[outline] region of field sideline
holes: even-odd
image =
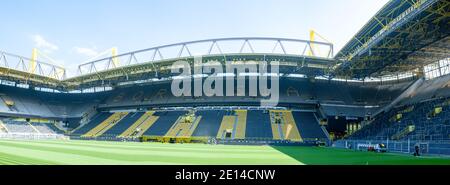
[[[93,141],[83,141],[77,140],[63,141],[57,140],[35,141],[0,140],[0,164],[69,164],[73,165],[90,164],[132,164],[174,164],[178,165],[187,164],[224,164],[229,165],[250,164],[273,165],[271,164],[290,165],[315,164],[340,164],[347,165],[358,164],[362,165],[393,164],[437,164],[450,165],[450,158],[422,157],[414,157],[409,155],[393,154],[387,153],[383,154],[363,152],[358,152],[340,149],[329,148],[307,147],[277,146],[273,147],[269,146],[242,146],[220,145],[192,144],[173,144],[151,143],[119,142]]]

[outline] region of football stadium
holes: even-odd
[[[93,164],[222,165],[450,165],[450,2],[445,0],[389,0],[339,51],[335,51],[333,44],[313,30],[308,38],[303,39],[267,37],[235,37],[185,41],[124,53],[112,49],[110,56],[77,65],[77,75],[69,76],[65,68],[46,60],[42,52],[35,50],[30,58],[0,50],[0,165]]]

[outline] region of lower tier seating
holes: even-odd
[[[286,140],[294,142],[303,142],[304,138],[311,139],[327,139],[313,112],[302,112],[287,110],[254,110],[238,109],[236,110],[176,110],[122,113],[112,113],[102,112],[92,118],[90,122],[77,129],[72,135],[87,137],[133,138],[142,136],[151,137],[178,138],[211,138],[231,140]]]
[[[395,140],[410,140],[433,141],[450,140],[450,98],[438,98],[440,99],[435,99],[412,104],[409,104],[394,108],[387,112],[381,114],[374,118],[374,120],[348,137],[348,139],[369,140],[384,140],[388,139]]]

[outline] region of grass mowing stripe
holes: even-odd
[[[20,164],[22,163],[15,162],[13,159],[13,157],[5,158],[1,156],[1,153],[0,155],[0,164],[5,165],[3,164],[12,165],[16,164]]]
[[[116,147],[135,148],[133,147],[141,148],[145,148],[149,146],[153,147],[168,148],[173,148],[174,144],[162,143],[152,143],[130,142],[117,142],[103,141],[81,140],[72,140],[68,141],[61,141],[64,142],[68,142],[68,144],[79,143],[85,145],[94,144],[97,146],[112,146]],[[233,145],[220,145],[221,147],[216,149],[222,150],[239,149],[243,147],[247,149],[257,150],[262,152],[268,150],[265,148],[261,148],[261,146],[253,146]],[[195,149],[200,149],[204,147],[207,147],[212,148],[216,145],[198,144],[190,144],[186,143],[184,144],[176,144],[176,148]],[[53,142],[58,143],[57,141],[42,141],[45,142]]]
[[[36,164],[33,159],[27,159],[24,157],[17,156],[4,153],[0,153],[0,161],[5,162],[5,164],[12,164],[16,165],[25,164]],[[4,164],[3,162],[2,164]]]
[[[32,156],[37,159],[38,162],[43,160],[46,161],[51,161],[50,164],[94,164],[93,162],[104,164],[115,164],[116,161],[112,160],[108,160],[103,158],[94,158],[86,156],[83,156],[75,154],[56,152],[50,151],[46,151],[38,150],[30,148],[25,148],[10,146],[6,146],[4,145],[0,147],[6,152],[12,155],[12,158],[18,160],[24,157]],[[46,164],[42,162],[38,164]],[[24,163],[28,164],[25,160]]]
[[[3,153],[0,153],[0,164],[8,164],[3,162],[9,162],[9,164],[53,164],[52,162],[48,161],[35,159],[33,158],[25,157],[14,155],[9,154],[5,153],[1,152]]]
[[[230,150],[219,150],[224,147],[224,145],[212,146],[214,145],[191,144],[183,144],[186,145],[190,145],[189,150],[182,148],[178,147],[182,144],[170,144],[148,143],[144,143],[147,145],[142,145],[146,147],[146,148],[141,147],[141,150],[134,149],[139,153],[139,151],[147,151],[145,150],[152,151],[157,150],[163,152],[180,152],[179,150],[185,153],[193,152],[197,153],[198,152],[203,152],[205,151],[219,153],[236,153],[236,151]],[[256,151],[254,145],[253,148],[249,148],[246,146],[241,146],[238,151],[245,149],[247,154],[254,153],[262,154],[259,150],[264,150],[263,154],[264,153],[268,155],[275,154],[279,154],[279,151],[274,150],[267,146],[257,146]],[[109,147],[97,147],[97,145],[89,144],[91,145],[80,145],[82,144],[72,145],[73,146],[78,146],[72,148],[86,148],[98,150],[100,148],[119,150],[125,149],[120,147],[115,147],[116,142],[111,142]],[[63,147],[68,147],[69,143],[65,142],[63,143],[55,144]],[[35,143],[44,144],[45,146],[49,146],[47,142],[27,142],[30,143]],[[190,150],[194,147],[201,148],[206,148],[200,151],[194,150]],[[160,147],[154,147],[153,144],[161,145],[165,145],[165,147],[161,149]],[[130,151],[127,147],[126,151],[128,152]],[[88,142],[90,141],[85,141]]]
[[[247,149],[251,149],[251,151],[254,151],[263,152],[267,151],[267,148],[261,148],[261,146],[247,146],[219,145],[222,147],[218,148],[214,148],[214,145],[200,144],[179,144],[157,143],[151,143],[129,142],[119,142],[97,141],[74,141],[80,143],[83,145],[85,145],[89,143],[95,143],[95,146],[113,146],[114,148],[121,147],[129,148],[144,149],[150,146],[151,147],[157,149],[163,149],[167,148],[170,149],[179,148],[186,149],[203,150],[201,149],[206,148],[208,150],[212,148],[216,149],[214,150],[226,151],[234,149],[241,149],[243,146]],[[71,140],[69,144],[73,144]],[[177,145],[174,148],[173,145]]]
[[[108,149],[124,149],[128,150],[141,151],[145,150],[152,151],[157,150],[163,152],[174,152],[182,150],[184,152],[207,152],[212,150],[212,149],[216,152],[227,153],[231,154],[236,152],[228,148],[218,147],[214,147],[213,145],[199,144],[172,144],[164,143],[166,144],[158,143],[140,143],[139,142],[140,146],[122,146],[118,144],[122,142],[110,143],[102,143],[101,145],[95,144],[89,144],[87,143],[79,144],[65,141],[61,142],[54,142],[38,141],[40,142],[30,141],[34,143],[49,144],[68,146],[69,145],[73,146],[90,147],[94,147],[97,149],[101,148]],[[261,146],[249,146],[251,147],[244,146],[245,149],[247,154],[254,153],[259,154],[264,153],[269,154],[274,153],[274,150],[268,150],[267,147]],[[241,149],[243,146],[242,146],[238,149]],[[182,147],[187,146],[189,147]]]

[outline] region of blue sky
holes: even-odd
[[[32,48],[36,47],[55,60],[59,64],[69,69],[69,75],[73,74],[77,66],[96,55],[112,47],[117,47],[120,53],[167,44],[195,40],[228,37],[278,37],[304,39],[309,39],[309,29],[313,29],[334,43],[336,52],[388,1],[386,0],[214,0],[75,0],[3,0],[0,6],[0,17],[2,17],[0,32],[0,50],[24,56],[30,57]]]

